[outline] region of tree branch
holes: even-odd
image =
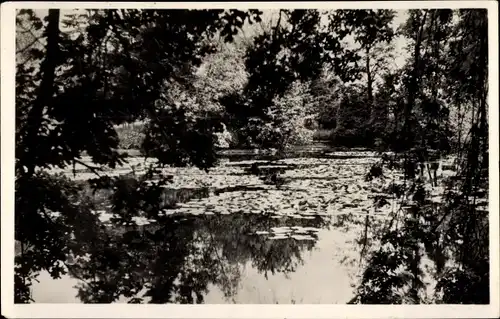
[[[22,53],[28,49],[34,44],[37,42],[40,42],[41,44],[40,38],[35,38],[35,39],[23,48],[16,50],[16,54]]]
[[[19,32],[22,34],[28,33],[36,39],[28,46],[34,45],[33,44],[38,41],[42,46],[43,46],[47,45],[45,44],[41,41],[39,40],[44,36],[37,36],[34,34],[32,29],[28,29],[23,26],[24,25],[20,25],[18,26],[24,30]]]
[[[91,166],[82,161],[81,161],[77,159],[73,159],[74,162],[79,164],[89,169],[90,170],[99,177],[103,177],[98,172],[103,170],[99,167]]]

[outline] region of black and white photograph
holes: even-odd
[[[57,304],[64,306],[91,304],[135,305],[144,309],[153,304],[224,305],[336,305],[483,305],[490,317],[500,314],[498,303],[498,74],[493,76],[498,70],[498,39],[490,36],[498,30],[497,2],[437,2],[397,4],[393,2],[330,3],[311,5],[296,3],[198,3],[173,6],[141,3],[101,4],[17,5],[2,17],[2,282],[2,298],[15,306]],[[411,310],[405,316],[417,317],[420,310]],[[457,311],[455,318],[475,313]],[[11,44],[11,55],[3,52]]]

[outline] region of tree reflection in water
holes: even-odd
[[[295,271],[303,262],[301,255],[305,250],[311,251],[315,244],[315,240],[299,240],[288,238],[273,240],[264,235],[257,235],[256,231],[284,226],[323,227],[328,223],[321,218],[309,219],[272,219],[269,215],[245,214],[233,214],[229,215],[204,215],[200,216],[174,215],[163,217],[156,225],[136,226],[114,226],[100,233],[98,238],[89,243],[88,254],[84,257],[75,258],[69,268],[70,274],[82,282],[77,286],[79,298],[85,303],[110,303],[124,297],[131,303],[203,303],[210,283],[218,286],[229,301],[236,294],[244,265],[248,262],[267,278],[268,272],[288,274]]]

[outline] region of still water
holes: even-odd
[[[371,239],[376,229],[385,222],[392,204],[377,208],[373,204],[373,197],[399,177],[395,172],[373,181],[365,180],[366,172],[378,159],[374,152],[337,152],[316,150],[307,154],[300,152],[279,160],[260,156],[240,155],[226,156],[216,168],[207,173],[193,168],[170,168],[166,169],[174,178],[165,190],[166,201],[173,198],[156,220],[136,218],[137,226],[118,227],[109,225],[104,237],[95,238],[86,257],[69,258],[70,272],[58,279],[53,279],[46,273],[41,273],[32,288],[32,298],[38,303],[101,303],[120,302],[143,303],[204,303],[208,304],[237,303],[287,304],[294,303],[347,303],[352,297],[363,267],[363,255],[375,244]],[[271,184],[261,177],[248,173],[254,163],[258,163],[261,170],[272,169],[279,171],[280,184]],[[104,205],[95,212],[105,224],[111,217]],[[140,170],[142,159],[136,158],[131,164]],[[81,171],[76,179],[85,179],[88,173]]]

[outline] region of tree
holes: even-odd
[[[451,99],[458,109],[465,105],[473,113],[468,134],[470,138],[461,140],[458,150],[458,160],[461,179],[455,180],[450,186],[449,199],[444,207],[444,213],[439,226],[450,238],[448,244],[453,252],[458,265],[444,271],[445,275],[437,284],[444,294],[443,301],[451,303],[489,303],[489,252],[488,211],[485,207],[488,195],[488,123],[487,119],[488,105],[488,26],[487,9],[462,9],[457,12],[458,22],[453,29],[454,38],[450,44],[449,51],[450,60],[448,67],[449,76],[446,80]]]
[[[486,113],[487,105],[487,25],[486,10],[467,9],[454,12],[447,10],[423,10],[411,11],[402,32],[413,41],[409,45],[412,55],[409,62],[402,70],[402,84],[399,97],[392,97],[392,89],[380,97],[397,105],[402,105],[401,111],[394,112],[396,119],[396,143],[401,141],[405,143],[397,148],[405,174],[405,181],[401,192],[395,187],[387,192],[396,195],[407,214],[401,217],[396,214],[381,236],[382,247],[371,254],[367,268],[364,272],[362,284],[352,302],[371,303],[418,303],[428,301],[423,295],[421,258],[426,255],[434,261],[436,269],[435,278],[437,282],[436,293],[430,301],[440,303],[489,303],[489,291],[488,211],[485,207],[487,200],[487,121]],[[444,136],[447,140],[452,132],[446,130],[449,108],[462,109],[466,104],[472,113],[469,138],[460,140],[456,155],[457,175],[446,180],[443,186],[445,195],[442,203],[435,205],[430,200],[423,179],[415,174],[416,164],[433,162],[428,156],[433,148],[446,153],[451,149],[439,139]],[[392,76],[386,79],[386,89],[392,87],[394,82]],[[398,160],[385,158],[391,166]],[[398,125],[401,115],[403,123]],[[388,271],[394,275],[387,276]]]
[[[284,146],[284,140],[292,140],[279,133],[266,135],[273,138],[267,142],[258,137],[263,124],[271,121],[273,102],[277,99],[284,98],[294,83],[300,82],[305,83],[320,76],[326,63],[343,79],[351,79],[356,76],[352,66],[358,59],[357,55],[343,48],[341,42],[348,34],[344,32],[334,33],[336,25],[330,21],[325,28],[321,21],[322,13],[317,10],[279,10],[275,25],[271,25],[270,29],[264,29],[262,34],[255,36],[253,43],[247,51],[245,64],[249,76],[243,94],[229,95],[223,98],[221,102],[225,107],[231,119],[232,124],[239,133],[243,144],[254,147],[258,146],[271,147]],[[274,138],[281,135],[280,139]]]
[[[297,145],[306,144],[312,141],[312,137],[313,131],[306,127],[307,120],[313,118],[313,111],[309,105],[310,95],[308,91],[308,85],[298,81],[293,83],[286,93],[273,99],[271,106],[268,109],[267,117],[269,120],[259,125],[256,129],[260,131],[256,140],[259,145],[270,147],[277,147],[281,150],[293,145]]]
[[[346,32],[350,33],[356,43],[360,46],[360,50],[364,56],[364,65],[363,70],[366,75],[367,89],[367,102],[373,104],[373,91],[374,77],[380,66],[384,57],[381,52],[386,45],[390,43],[395,36],[395,32],[391,25],[395,15],[395,11],[391,10],[337,10],[332,15],[335,24],[344,28]],[[378,45],[385,45],[382,47]]]
[[[401,131],[400,128],[403,116],[403,110],[405,102],[404,87],[402,84],[402,70],[393,70],[384,74],[382,83],[379,90],[375,95],[375,104],[379,106],[374,109],[372,120],[375,116],[378,121],[371,121],[371,129],[375,137],[379,139],[381,145],[382,149],[386,149],[392,146],[394,142],[398,140],[397,134]]]
[[[327,129],[334,129],[336,125],[336,116],[339,105],[339,101],[341,96],[341,92],[343,85],[339,77],[333,76],[331,70],[327,70],[326,66],[321,75],[314,79],[310,83],[310,88],[309,88],[311,97],[309,103],[311,104],[311,108],[316,112],[316,118],[315,120],[320,128]]]
[[[350,147],[358,147],[371,146],[373,143],[373,137],[369,132],[371,131],[369,126],[371,115],[371,109],[365,105],[366,99],[364,96],[364,91],[367,87],[360,85],[350,85],[345,88],[336,114],[336,125],[333,137],[333,143],[336,145],[340,145]]]
[[[95,188],[113,188],[113,183],[122,183],[123,178],[111,179],[100,174],[102,166],[114,167],[125,160],[125,155],[117,152],[118,140],[114,125],[144,118],[149,118],[148,134],[164,141],[163,148],[158,148],[158,144],[149,144],[150,155],[157,156],[161,164],[194,164],[206,168],[214,163],[212,159],[215,125],[204,118],[189,119],[185,111],[175,111],[162,94],[172,79],[181,82],[212,48],[206,40],[218,32],[229,41],[238,31],[238,27],[247,21],[258,19],[261,11],[217,10],[88,10],[82,14],[71,14],[61,18],[59,9],[50,9],[45,24],[29,10],[20,10],[19,15],[32,22],[36,28],[44,29],[45,47],[31,46],[25,53],[32,61],[17,61],[16,116],[17,133],[16,146],[16,240],[21,243],[21,251],[16,260],[15,302],[26,302],[30,301],[29,286],[40,270],[47,270],[55,277],[64,272],[64,264],[69,254],[81,255],[83,245],[73,245],[78,241],[87,242],[100,227],[99,220],[91,213],[92,204],[88,198],[80,198],[83,185],[76,185],[60,177],[46,174],[42,170],[55,166],[62,168],[80,162],[83,151],[90,156],[95,166],[85,165],[100,177],[92,183]],[[173,149],[171,135],[186,136],[184,140],[175,142]],[[173,120],[177,123],[171,129],[167,124]],[[68,32],[59,30],[60,21]],[[166,157],[165,146],[169,151]]]
[[[408,75],[407,89],[409,93],[408,107],[418,113],[423,122],[413,126],[418,134],[420,144],[436,150],[449,151],[447,138],[450,134],[447,128],[449,110],[444,102],[445,92],[439,88],[446,75],[445,64],[447,43],[451,30],[452,10],[426,10],[422,12],[414,12],[407,24],[403,30],[407,36],[415,41],[415,48],[412,59],[413,63],[412,69]]]

